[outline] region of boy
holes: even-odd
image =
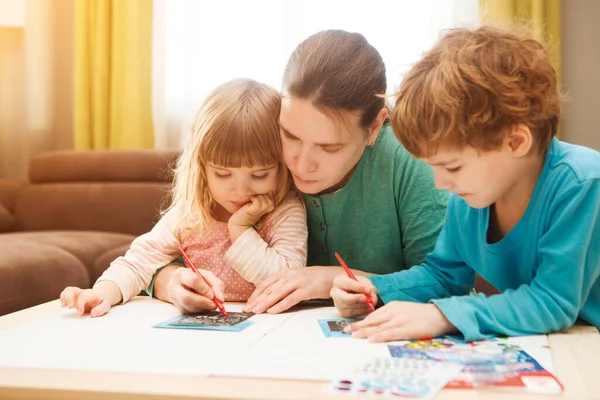
[[[446,220],[435,247],[423,264],[395,274],[359,278],[359,283],[343,276],[336,279],[331,294],[341,315],[347,317],[368,313],[365,294],[383,306],[348,329],[354,336],[379,341],[434,337],[457,332],[467,342],[500,334],[512,336],[546,333],[570,327],[578,318],[598,327],[600,322],[600,154],[594,150],[561,142],[555,138],[560,114],[560,101],[555,72],[542,45],[531,38],[497,28],[481,27],[449,31],[407,74],[400,87],[391,119],[397,138],[415,156],[432,165],[437,188],[451,191]],[[489,296],[467,296],[474,284],[477,272],[503,293]]]

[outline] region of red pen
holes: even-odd
[[[202,278],[207,285],[212,288],[212,287],[208,281],[204,277],[194,265],[187,255],[181,247],[178,248],[184,258],[185,262],[198,276]],[[223,305],[218,299],[215,295],[212,299],[218,309],[223,313],[225,317],[228,317],[228,314]]]
[[[348,276],[350,278],[356,281],[358,281],[354,274],[352,272],[348,267],[341,257],[337,252],[334,252],[336,258],[337,258],[341,265],[344,269]],[[372,310],[375,310],[375,308],[370,296],[366,295],[366,301],[369,306]]]

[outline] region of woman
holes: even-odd
[[[279,313],[304,300],[328,298],[335,277],[344,273],[333,255],[337,251],[356,274],[385,274],[409,268],[424,261],[425,255],[432,250],[445,216],[447,194],[435,189],[432,172],[426,164],[413,158],[399,143],[386,122],[388,113],[383,95],[386,91],[385,65],[379,53],[361,34],[332,29],[312,35],[298,46],[291,56],[284,73],[280,121],[284,159],[292,174],[295,185],[304,196],[307,212],[309,234],[308,245],[308,267],[282,270],[260,283],[248,301],[244,311],[258,313]],[[158,272],[154,283],[154,294],[157,298],[171,302],[186,311],[196,311],[200,297],[181,281],[191,272],[172,264]]]

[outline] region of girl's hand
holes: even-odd
[[[248,300],[243,310],[245,312],[262,313],[266,312],[272,314],[283,312],[301,301],[315,299],[328,299],[333,280],[337,275],[345,273],[340,267],[325,267],[313,266],[303,268],[293,268],[280,270],[259,284]]]
[[[230,234],[230,238],[232,243],[243,233],[257,223],[262,216],[274,210],[274,197],[273,193],[269,193],[250,197],[251,202],[243,206],[231,216],[228,222],[228,227]]]
[[[91,317],[98,317],[106,314],[113,305],[121,302],[122,298],[121,292],[117,285],[109,281],[100,281],[91,289],[83,289],[76,287],[68,287],[64,289],[60,296],[61,306],[69,308],[75,308],[80,316],[86,312],[89,312]]]
[[[344,275],[335,278],[330,294],[333,299],[335,306],[342,317],[347,318],[368,314],[371,310],[366,301],[368,295],[375,305],[378,300],[377,290],[370,280],[364,277],[358,276],[358,282]]]
[[[210,283],[210,286],[206,284],[202,278],[188,268],[177,268],[173,273],[167,287],[168,301],[175,305],[182,313],[195,312],[214,310],[216,306],[212,299],[216,296],[220,301],[224,301],[224,283],[219,279],[210,271],[204,270],[200,270],[201,275]]]
[[[398,340],[423,339],[438,337],[448,333],[457,332],[455,328],[434,304],[428,304],[393,301],[370,314],[364,320],[353,323],[346,328],[347,333],[352,333],[353,337],[360,338],[368,338],[370,342],[381,342]]]

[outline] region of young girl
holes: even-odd
[[[192,132],[178,162],[172,193],[174,203],[152,230],[136,239],[125,256],[115,260],[91,289],[68,287],[61,294],[62,307],[76,308],[80,315],[89,311],[92,317],[104,315],[114,304],[127,301],[149,285],[154,274],[158,269],[179,256],[178,249],[180,245],[209,283],[210,287],[189,268],[178,268],[172,281],[196,295],[185,296],[178,304],[182,310],[214,309],[213,296],[222,301],[246,301],[258,283],[281,269],[305,266],[307,241],[306,213],[302,201],[290,188],[292,180],[282,158],[282,148],[279,130],[280,95],[271,87],[249,80],[234,80],[220,86],[213,91],[199,110]]]

